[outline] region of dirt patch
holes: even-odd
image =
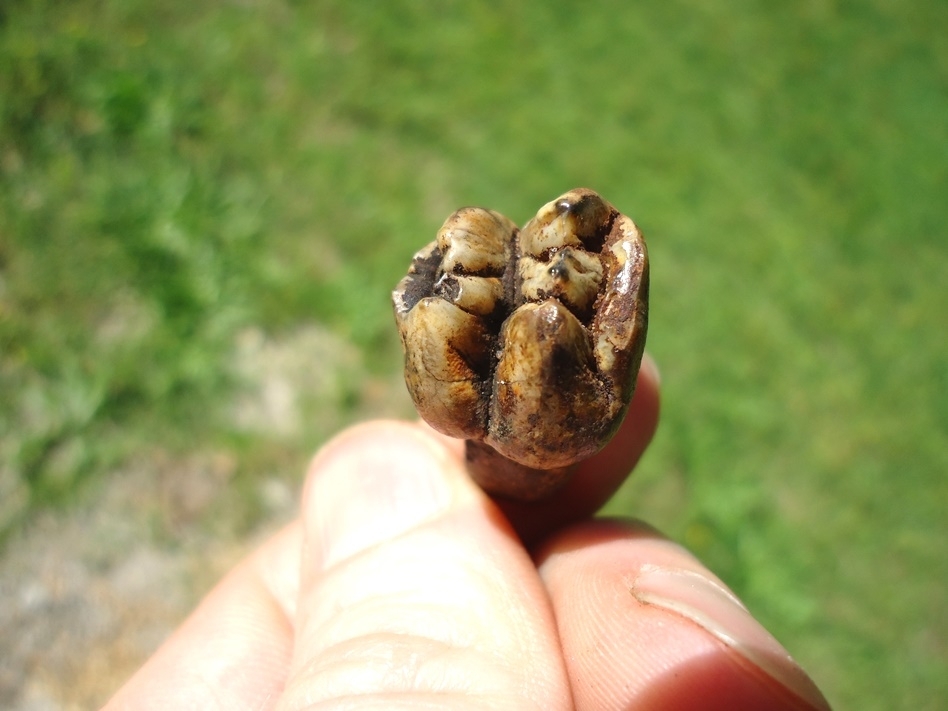
[[[0,563],[0,647],[4,663],[0,667],[0,707],[13,711],[69,710],[96,708],[154,651],[220,576],[269,529],[292,515],[296,495],[284,484],[272,480],[261,484],[263,499],[276,503],[257,532],[248,539],[224,538],[202,522],[216,494],[228,486],[228,458],[220,453],[195,454],[181,460],[154,452],[148,458],[113,475],[97,500],[84,503],[69,512],[45,512],[6,547]]]
[[[229,409],[235,431],[260,439],[261,445],[307,453],[282,464],[295,470],[248,472],[232,451],[200,449],[179,455],[157,447],[140,452],[120,469],[105,476],[68,509],[42,512],[10,539],[0,553],[0,700],[0,708],[10,711],[66,711],[99,707],[169,635],[222,574],[269,533],[296,514],[299,482],[311,442],[317,444],[352,420],[410,414],[411,406],[400,379],[367,378],[355,348],[322,329],[308,327],[276,341],[253,329],[239,336],[230,366],[243,383]],[[250,525],[240,512],[253,509]]]

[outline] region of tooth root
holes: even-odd
[[[526,466],[504,456],[484,442],[468,439],[465,450],[467,468],[472,478],[485,490],[496,496],[524,501],[536,501],[547,497],[565,484],[571,472],[569,466],[551,469],[540,469]]]

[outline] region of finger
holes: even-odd
[[[639,372],[636,389],[627,414],[620,429],[607,446],[598,454],[579,464],[576,471],[567,483],[550,498],[535,502],[520,502],[498,499],[498,505],[509,519],[525,543],[529,544],[551,531],[571,522],[590,516],[600,509],[625,480],[644,452],[657,428],[659,413],[659,375],[654,360],[646,353]]]
[[[174,634],[107,704],[105,710],[132,709],[138,711],[195,708],[224,711],[239,708],[272,709],[285,681],[286,671],[292,648],[292,629],[289,621],[296,598],[302,535],[299,526],[290,526],[275,536],[222,580]]]
[[[413,708],[437,702],[438,708],[512,706],[560,709],[569,697],[552,615],[533,563],[493,504],[470,482],[455,454],[422,428],[402,423],[380,422],[354,428],[328,445],[311,466],[303,501],[304,547],[294,653],[281,708],[287,711],[344,702],[370,708]]]
[[[763,629],[730,591],[688,552],[642,525],[589,521],[554,537],[539,554],[540,572],[552,600],[577,709],[694,709],[704,711],[714,709],[829,710],[829,705],[813,683],[772,636]]]

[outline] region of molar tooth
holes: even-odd
[[[492,494],[526,500],[546,497],[568,478],[574,464],[601,449],[616,431],[630,401],[646,338],[648,298],[648,259],[644,240],[633,223],[589,189],[576,189],[542,207],[521,233],[511,221],[496,212],[479,208],[461,208],[446,220],[434,241],[416,254],[407,274],[393,292],[393,305],[405,356],[405,380],[420,415],[441,433],[467,439],[467,465],[472,477]]]

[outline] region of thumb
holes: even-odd
[[[478,708],[503,702],[556,709],[569,697],[550,608],[533,563],[497,509],[467,478],[461,462],[440,442],[414,425],[383,421],[354,428],[328,445],[313,461],[304,492],[301,584],[295,618],[295,644],[281,710],[311,708],[321,702],[359,697],[360,703],[388,708],[418,708],[436,694],[440,708]]]

